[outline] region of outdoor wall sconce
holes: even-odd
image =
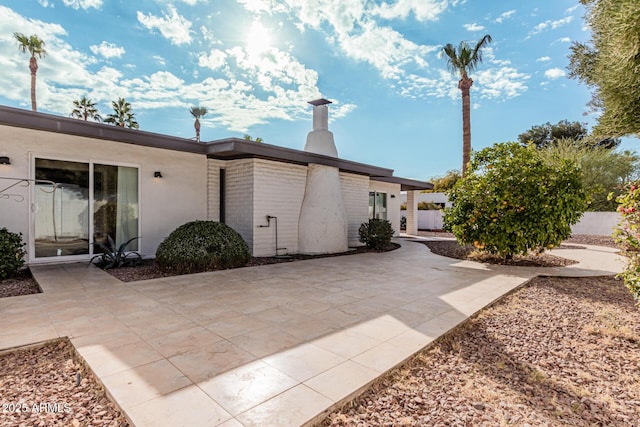
[[[396,197],[395,194],[390,194],[392,195],[389,197],[394,198]]]
[[[163,177],[160,171],[155,171],[154,174],[154,178],[161,178]]]
[[[10,158],[7,156],[0,156],[0,164],[6,165],[10,165],[11,163]]]

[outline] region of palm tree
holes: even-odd
[[[134,129],[138,129],[139,125],[135,118],[135,113],[132,112],[131,104],[123,98],[120,98],[116,101],[112,101],[112,106],[114,110],[114,114],[109,114],[106,120],[105,118],[105,123],[109,123],[114,124],[121,127],[126,127]]]
[[[481,49],[493,40],[488,33],[473,48],[464,41],[463,41],[456,47],[451,44],[447,44],[442,50],[447,57],[447,66],[451,72],[460,76],[458,87],[462,93],[463,134],[463,155],[462,176],[466,175],[467,166],[470,160],[471,144],[470,103],[470,91],[473,81],[467,74],[476,69],[478,63],[482,63]]]
[[[191,114],[195,119],[194,126],[196,133],[196,141],[200,143],[200,131],[201,127],[200,123],[199,118],[205,116],[208,112],[206,107],[193,106],[189,109]]]
[[[96,103],[91,100],[86,98],[86,96],[82,96],[81,100],[74,100],[73,102],[74,108],[70,115],[74,118],[80,119],[84,119],[84,121],[88,121],[88,118],[92,118],[94,120],[99,122],[102,121],[102,118],[98,111],[95,107]]]
[[[18,47],[24,54],[28,51],[31,55],[29,66],[31,73],[31,102],[33,111],[37,111],[36,98],[36,74],[38,69],[37,58],[35,57],[41,58],[45,56],[47,52],[44,48],[45,42],[36,35],[27,36],[21,33],[14,33],[14,38],[18,41],[19,45]]]

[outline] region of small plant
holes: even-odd
[[[377,251],[382,251],[391,241],[392,237],[395,233],[389,221],[381,219],[369,219],[368,223],[362,223],[359,229],[359,241],[366,244],[368,247]]]
[[[163,270],[179,274],[186,274],[205,271],[238,267],[243,266],[250,260],[251,256],[248,246],[240,235],[230,227],[222,223],[211,221],[192,221],[177,228],[160,244],[156,252],[156,260],[159,266]]]
[[[619,204],[617,209],[622,218],[618,226],[613,235],[622,252],[628,259],[627,268],[617,276],[622,278],[638,304],[640,305],[640,182],[635,182],[626,186],[624,191],[616,200]]]
[[[402,230],[406,230],[407,220],[405,216],[401,217],[400,225],[400,229]]]
[[[24,249],[25,244],[22,241],[22,233],[14,233],[9,231],[3,227],[0,231],[0,279],[12,277],[24,266],[24,256],[26,253]]]
[[[109,234],[107,237],[107,244],[95,243],[96,246],[103,252],[94,256],[89,262],[103,269],[110,269],[128,266],[133,266],[139,264],[141,261],[141,255],[135,251],[127,251],[127,246],[132,242],[140,238],[139,237],[135,237],[118,246],[117,246]]]

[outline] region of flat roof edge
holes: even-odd
[[[342,159],[263,143],[259,143],[238,138],[228,138],[206,143],[208,156],[219,159],[232,158],[254,157],[299,164],[306,164],[313,163],[336,167],[344,171],[373,176],[392,176],[394,170]]]
[[[392,176],[379,176],[373,177],[372,175],[371,180],[376,181],[399,184],[401,185],[401,191],[407,191],[420,190],[433,189],[434,185],[428,182],[405,178]]]
[[[124,128],[117,126],[64,117],[43,113],[3,106],[0,106],[0,125],[4,125],[66,134],[145,146],[201,154],[205,154],[205,145],[196,143],[187,139],[133,129]]]

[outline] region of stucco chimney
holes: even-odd
[[[332,101],[323,98],[307,102],[313,106],[313,130],[308,135],[304,150],[310,152],[334,157],[338,157],[338,155],[332,132],[328,131],[328,105]]]

